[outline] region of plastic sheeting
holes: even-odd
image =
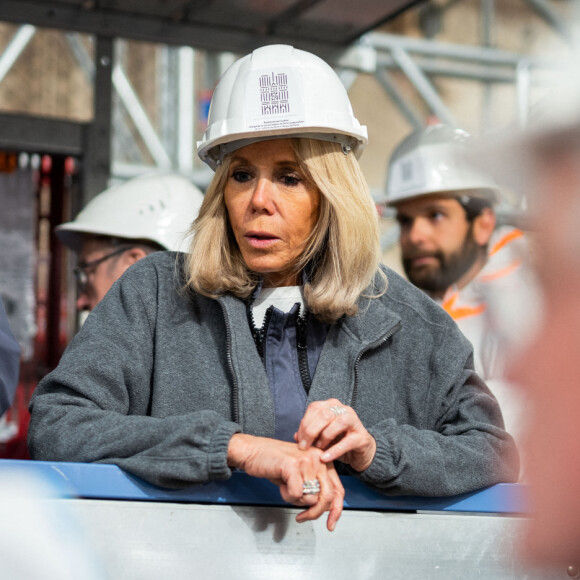
[[[33,340],[36,332],[34,311],[35,307],[35,294],[34,290],[36,254],[35,245],[35,232],[36,214],[34,172],[31,168],[15,169],[12,173],[0,173],[0,290],[13,334],[21,344],[23,360],[29,360],[33,354]]]
[[[33,341],[35,333],[35,294],[34,289],[36,252],[35,247],[35,230],[36,216],[33,169],[26,168],[0,173],[0,291],[12,332],[21,347],[22,359],[29,360],[33,355]],[[6,413],[0,419],[0,443],[12,440],[19,432],[18,413]]]

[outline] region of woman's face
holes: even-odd
[[[263,275],[265,287],[299,285],[299,280],[295,268],[318,218],[319,211],[320,193],[317,187],[306,179],[298,164],[289,139],[277,139],[254,143],[233,152],[224,194],[230,223],[243,257],[248,268]]]

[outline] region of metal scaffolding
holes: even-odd
[[[101,191],[110,179],[123,179],[150,169],[170,169],[188,175],[198,186],[205,187],[211,174],[194,163],[195,126],[199,116],[196,100],[196,79],[203,78],[205,86],[210,88],[233,57],[229,52],[221,58],[219,53],[207,52],[203,71],[197,75],[196,54],[196,38],[187,39],[189,46],[159,45],[157,66],[152,68],[157,78],[158,123],[153,122],[140,96],[133,86],[120,56],[122,40],[98,35],[91,36],[94,51],[91,55],[76,32],[68,31],[65,38],[76,62],[93,88],[94,108],[92,121],[80,128],[89,173],[85,178],[85,199]],[[400,92],[401,75],[413,88],[431,113],[445,123],[456,124],[455,117],[438,91],[433,79],[446,77],[481,82],[484,86],[482,119],[484,126],[489,125],[490,90],[495,83],[515,85],[517,121],[521,126],[527,123],[530,106],[530,92],[539,71],[548,72],[554,68],[553,60],[493,48],[495,0],[480,0],[480,45],[460,45],[422,38],[408,37],[380,32],[368,32],[346,50],[333,52],[333,62],[347,87],[360,74],[373,75],[405,119],[415,128],[425,124],[424,116]],[[36,33],[35,25],[25,24],[18,28],[0,57],[0,84],[15,64]],[[569,22],[546,0],[526,0],[527,5],[566,42],[573,46],[574,32]],[[67,143],[58,143],[64,134],[54,131],[54,124],[38,118],[36,134],[44,128],[62,149],[66,149]],[[427,17],[440,18],[443,9],[426,11]],[[10,115],[3,120],[5,126],[22,121]],[[424,29],[436,29],[438,24],[423,19]],[[78,143],[73,143],[71,149],[78,150]],[[74,23],[61,22],[63,28]],[[144,32],[137,31],[134,36],[143,36]],[[0,146],[7,139],[0,137]]]

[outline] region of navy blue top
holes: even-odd
[[[306,345],[299,345],[298,332],[300,306],[297,302],[287,314],[274,306],[270,306],[263,331],[263,359],[275,407],[275,438],[287,441],[294,441],[294,436],[306,409],[307,392],[300,371],[300,365],[305,363],[299,361],[298,351],[300,346],[306,346],[309,379],[311,383],[328,331],[328,325],[322,324],[313,317],[307,316],[306,331],[304,337]]]

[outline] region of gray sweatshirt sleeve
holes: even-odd
[[[231,436],[240,430],[238,425],[227,420],[219,413],[209,410],[179,414],[169,413],[165,416],[148,416],[151,403],[155,345],[154,339],[156,291],[148,292],[145,300],[134,281],[125,277],[115,283],[109,293],[91,314],[82,329],[71,342],[58,367],[41,381],[32,399],[29,446],[32,457],[37,460],[112,463],[159,486],[168,487],[184,487],[192,483],[228,478],[231,472],[227,465],[227,449]]]
[[[10,407],[17,386],[19,374],[20,354],[20,348],[11,331],[3,304],[0,298],[0,417]]]
[[[373,462],[366,471],[356,474],[361,480],[380,491],[392,494],[427,496],[446,496],[460,494],[503,482],[517,482],[519,467],[519,457],[513,438],[504,430],[502,416],[498,403],[485,384],[474,371],[471,351],[462,336],[458,338],[455,329],[450,329],[441,341],[430,362],[429,393],[424,402],[422,414],[422,427],[400,424],[393,419],[387,419],[368,429],[376,440],[377,448]],[[450,364],[450,355],[458,359],[457,364]]]

